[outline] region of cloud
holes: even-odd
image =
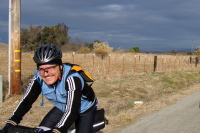
[[[123,10],[123,6],[121,5],[114,4],[110,5],[106,5],[101,7],[99,7],[102,11],[107,12],[116,12],[114,11],[118,12]]]
[[[149,47],[160,50],[161,49],[176,49],[185,47],[190,48],[192,39],[194,47],[198,46],[200,41],[200,20],[199,16],[200,8],[199,10],[200,1],[196,0],[169,0],[165,1],[157,0],[140,0],[142,1],[134,0],[128,0],[124,1],[118,0],[87,0],[83,1],[77,0],[69,1],[71,0],[61,0],[57,1],[53,0],[21,0],[21,28],[28,28],[29,24],[45,26],[52,26],[62,22],[69,27],[69,33],[70,37],[75,38],[77,37],[89,43],[93,42],[94,40],[107,41],[112,47],[116,48],[121,47],[125,49],[128,49],[136,45],[145,48]],[[8,30],[8,0],[3,0],[0,6],[0,25],[1,35],[6,37]]]

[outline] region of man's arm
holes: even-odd
[[[21,99],[19,103],[13,112],[13,113],[10,117],[7,123],[9,123],[11,121],[16,122],[14,123],[19,124],[22,119],[23,116],[29,111],[32,106],[32,105],[36,100],[40,94],[41,92],[41,87],[39,83],[36,79],[32,79],[32,81],[30,82],[24,95]]]
[[[82,95],[81,91],[82,85],[80,79],[77,77],[69,77],[66,82],[66,87],[68,87],[67,91],[68,93],[67,98],[67,102],[66,109],[63,116],[60,121],[56,126],[55,128],[61,132],[67,131],[69,128],[78,117],[80,109],[81,101],[81,95]]]

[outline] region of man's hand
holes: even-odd
[[[14,125],[10,123],[7,123],[1,131],[0,129],[0,133],[8,133],[9,128],[13,127]]]
[[[6,133],[2,130],[0,130],[0,133]]]

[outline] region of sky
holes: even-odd
[[[192,51],[196,49],[200,44],[200,0],[123,0],[69,0],[21,0],[21,28],[28,28],[30,24],[37,26],[53,26],[62,23],[69,27],[69,36],[73,39],[77,39],[83,42],[91,43],[95,40],[98,40],[102,42],[106,42],[115,49],[129,49],[133,47],[139,47],[143,51],[167,51],[187,49]],[[0,9],[0,42],[8,43],[9,15],[9,0],[1,0]]]

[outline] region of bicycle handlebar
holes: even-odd
[[[11,127],[7,130],[6,131],[2,129],[1,131],[0,129],[0,133],[46,133],[44,132],[37,132],[36,128],[33,128],[21,126],[17,125],[18,126],[13,126]]]

